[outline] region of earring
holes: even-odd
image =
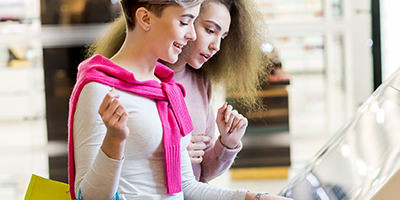
[[[147,33],[150,29],[150,26],[147,26],[145,30]]]

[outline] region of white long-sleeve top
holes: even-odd
[[[123,91],[118,91],[120,95],[119,101],[125,108],[128,115],[128,126],[130,133],[127,139],[123,160],[115,160],[108,157],[100,149],[106,132],[106,128],[98,112],[98,108],[106,94],[110,91],[111,87],[98,83],[93,82],[87,84],[81,91],[74,116],[73,129],[75,164],[76,171],[75,188],[76,194],[81,188],[83,200],[106,200],[113,199],[117,190],[121,199],[125,200],[144,199],[202,199],[207,200],[218,199],[241,200],[245,199],[246,190],[237,190],[223,189],[196,181],[192,171],[191,162],[186,148],[190,141],[190,135],[181,138],[181,166],[182,192],[174,194],[167,194],[165,179],[164,153],[162,139],[162,126],[154,100]]]

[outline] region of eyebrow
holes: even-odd
[[[183,17],[188,17],[193,19],[196,17],[194,15],[190,14],[184,14],[180,16]]]
[[[215,27],[216,25],[216,27],[220,32],[222,30],[221,26],[215,22],[211,20],[205,20],[205,21],[214,25]],[[225,32],[224,35],[227,35],[228,33],[229,32]]]

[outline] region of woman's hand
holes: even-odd
[[[248,120],[244,116],[240,114],[235,110],[234,111],[232,106],[225,103],[222,107],[218,109],[217,118],[216,123],[217,121],[217,126],[219,130],[221,138],[221,143],[228,148],[233,149],[237,147],[239,145],[242,138],[244,134],[248,124]]]
[[[124,107],[120,104],[119,100],[119,95],[116,90],[112,88],[109,93],[107,93],[100,106],[98,111],[107,129],[107,132],[103,142],[102,149],[105,154],[110,157],[116,159],[122,159],[123,155],[123,151],[125,143],[125,141],[129,134],[129,130],[127,124],[128,115]]]
[[[267,194],[263,194],[259,196],[259,200],[292,200],[294,199],[278,196]],[[257,194],[255,193],[247,192],[246,195],[245,200],[254,200]]]
[[[258,199],[263,200],[292,200],[294,199],[279,196],[271,195],[263,195]]]
[[[187,149],[192,163],[198,164],[202,162],[204,153],[205,153],[205,149],[209,143],[211,139],[210,137],[203,134],[199,134],[201,135],[192,135],[190,144],[188,145]]]
[[[107,133],[114,139],[122,141],[126,139],[129,134],[129,130],[127,127],[127,120],[128,116],[123,105],[120,104],[119,99],[120,96],[114,88],[112,88],[109,93],[107,93],[100,106],[98,112],[102,118],[104,123],[107,128]]]

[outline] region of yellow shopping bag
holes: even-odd
[[[33,174],[30,181],[24,200],[71,200],[69,191],[69,187],[68,184],[44,178]]]

